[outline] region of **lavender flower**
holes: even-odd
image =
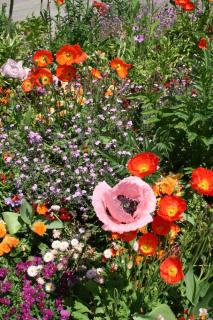
[[[30,132],[28,135],[29,143],[31,144],[35,144],[33,143],[37,144],[42,142],[42,138],[39,133],[31,131]]]

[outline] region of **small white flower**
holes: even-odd
[[[38,270],[37,266],[30,266],[29,268],[28,266],[27,273],[30,277],[36,277],[38,274]]]
[[[56,229],[54,229],[53,232],[53,238],[56,239],[60,237],[61,233],[61,231]]]
[[[65,251],[69,248],[69,243],[67,241],[64,241],[60,242],[59,250],[64,252]]]
[[[51,282],[49,282],[45,284],[45,288],[46,292],[53,292],[55,289],[55,285]]]
[[[133,245],[133,249],[136,253],[137,252],[139,248],[139,244],[136,240]]]
[[[96,278],[94,279],[97,283],[102,284],[103,284],[105,280],[104,281],[104,277],[100,276],[96,276],[98,277],[94,277]]]
[[[204,308],[199,308],[199,314],[200,318],[202,316],[207,316],[208,314],[208,310]]]
[[[45,262],[49,262],[54,260],[55,256],[51,253],[53,252],[48,252],[44,255],[43,259]]]
[[[113,255],[112,250],[110,249],[106,249],[103,253],[103,254],[106,259],[110,259]]]
[[[79,229],[79,233],[81,234],[85,233],[85,229],[82,227],[80,228]]]
[[[40,272],[43,268],[43,266],[42,265],[38,265],[37,268],[38,271]]]
[[[62,263],[58,263],[57,265],[57,269],[60,271],[64,269],[64,265]]]
[[[83,243],[79,243],[78,246],[75,247],[75,250],[81,253],[84,247],[84,244]]]
[[[79,244],[79,240],[74,238],[74,239],[71,240],[71,244],[73,248],[74,246],[74,248],[78,246]]]
[[[97,275],[101,275],[104,271],[104,269],[102,268],[97,268],[96,271],[97,271]]]
[[[97,276],[97,272],[95,268],[91,268],[93,269],[89,269],[86,273],[86,277],[89,279],[93,279]]]
[[[78,253],[74,253],[73,255],[73,259],[76,260],[79,258],[79,254]]]
[[[37,283],[41,285],[44,285],[45,281],[42,277],[38,277],[40,278],[37,278]]]
[[[165,320],[165,319],[161,314],[159,315],[158,315],[156,319],[159,320]]]
[[[60,206],[56,205],[53,205],[49,208],[54,211],[59,211],[60,210]]]
[[[58,250],[60,247],[61,242],[58,240],[56,240],[52,242],[51,247],[56,250]]]

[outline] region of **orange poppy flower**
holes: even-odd
[[[2,221],[0,221],[0,238],[2,238],[6,235],[7,231],[6,230],[5,223]]]
[[[157,238],[154,234],[150,233],[147,233],[143,235],[138,239],[139,246],[139,250],[141,254],[149,256],[153,256],[155,254],[158,243],[158,239]]]
[[[194,10],[195,9],[195,5],[191,2],[189,2],[185,4],[181,7],[185,10],[183,11],[185,11],[189,12]]]
[[[186,210],[186,204],[185,200],[180,197],[172,195],[168,196],[165,196],[160,200],[159,209],[157,213],[160,216],[164,219],[168,221],[175,221],[180,219],[181,218],[181,214]]]
[[[121,234],[117,233],[114,232],[113,234],[112,232],[111,239],[122,240],[126,242],[130,242],[131,241],[135,238],[137,237],[137,231],[129,231],[131,232],[126,232]]]
[[[162,262],[160,266],[160,275],[164,282],[168,283],[169,284],[173,284],[177,283],[183,279],[184,278],[184,274],[182,270],[182,263],[180,259],[178,257],[172,256],[173,257],[169,257]]]
[[[76,77],[76,68],[73,66],[58,66],[56,70],[56,75],[58,78],[60,80],[64,82],[68,82],[72,80]]]
[[[142,232],[140,233],[144,234],[148,233],[147,226],[144,226],[140,228],[136,231]]]
[[[10,248],[14,248],[18,246],[19,242],[20,241],[16,238],[12,236],[8,235],[6,235],[3,241],[3,243],[7,244]]]
[[[192,171],[192,177],[191,184],[192,188],[196,190],[198,193],[209,196],[213,196],[213,170],[206,169],[201,167],[197,168]]]
[[[40,236],[43,236],[44,235],[46,231],[46,227],[44,223],[42,221],[38,221],[34,223],[32,229],[34,232]]]
[[[128,68],[129,70],[132,66],[132,64],[128,64],[123,61],[119,58],[117,58],[113,59],[110,63],[110,66],[115,70],[117,74],[121,79],[125,79],[127,77],[128,73]]]
[[[40,215],[44,215],[48,213],[48,208],[44,205],[46,204],[39,203],[41,204],[37,204],[36,208],[36,212]]]
[[[30,75],[33,80],[34,78],[35,84],[39,87],[49,85],[53,82],[53,77],[50,70],[46,68],[42,68],[38,67],[39,68],[33,69],[32,68],[31,73]]]
[[[189,0],[175,0],[175,4],[178,5],[180,5],[181,6],[186,4],[189,3]]]
[[[128,169],[130,173],[141,178],[142,178],[150,174],[155,172],[157,170],[157,166],[159,161],[159,159],[154,153],[150,152],[144,152],[137,155],[128,161]]]
[[[208,47],[206,39],[203,37],[199,40],[197,47],[198,45],[198,48],[203,49],[207,49]]]
[[[5,253],[9,253],[11,250],[11,248],[8,243],[7,243],[3,240],[0,244],[0,251],[4,254]]]
[[[163,219],[159,216],[155,216],[151,225],[153,230],[155,234],[160,235],[164,235],[164,236],[168,234],[170,230],[171,224],[170,222]]]
[[[55,0],[55,3],[58,5],[63,5],[65,2],[65,0]]]
[[[98,69],[92,68],[91,70],[91,74],[94,79],[99,80],[97,79],[102,79],[102,77],[100,71]]]
[[[77,64],[81,63],[87,59],[87,55],[81,48],[78,44],[72,45],[66,44],[57,51],[56,56],[56,60],[59,65],[65,66],[69,66],[73,64],[73,63],[77,63]]]
[[[35,82],[32,78],[29,78],[23,81],[21,86],[24,92],[28,93],[28,92],[32,91],[32,90],[34,86]]]
[[[169,236],[171,239],[175,239],[177,235],[181,230],[179,226],[176,224],[172,223],[170,229]]]
[[[44,67],[52,63],[53,59],[52,53],[48,50],[39,50],[35,52],[33,58],[34,62],[36,63],[38,67]]]

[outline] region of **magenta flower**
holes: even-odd
[[[156,198],[151,187],[145,182],[138,177],[129,177],[124,179],[112,188],[105,182],[101,182],[95,187],[92,198],[92,203],[97,216],[100,221],[104,223],[103,230],[121,233],[133,231],[148,224],[153,220],[151,213],[155,210],[156,204]]]

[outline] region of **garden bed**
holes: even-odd
[[[212,1],[175,0],[168,4],[157,5],[153,2],[114,0],[110,2],[55,0],[56,15],[51,15],[49,8],[40,11],[42,15],[15,22],[8,18],[4,8],[0,16],[0,206],[0,319],[22,320],[69,320],[160,320],[209,319],[213,317],[212,213],[213,181],[213,157],[212,34]]]

